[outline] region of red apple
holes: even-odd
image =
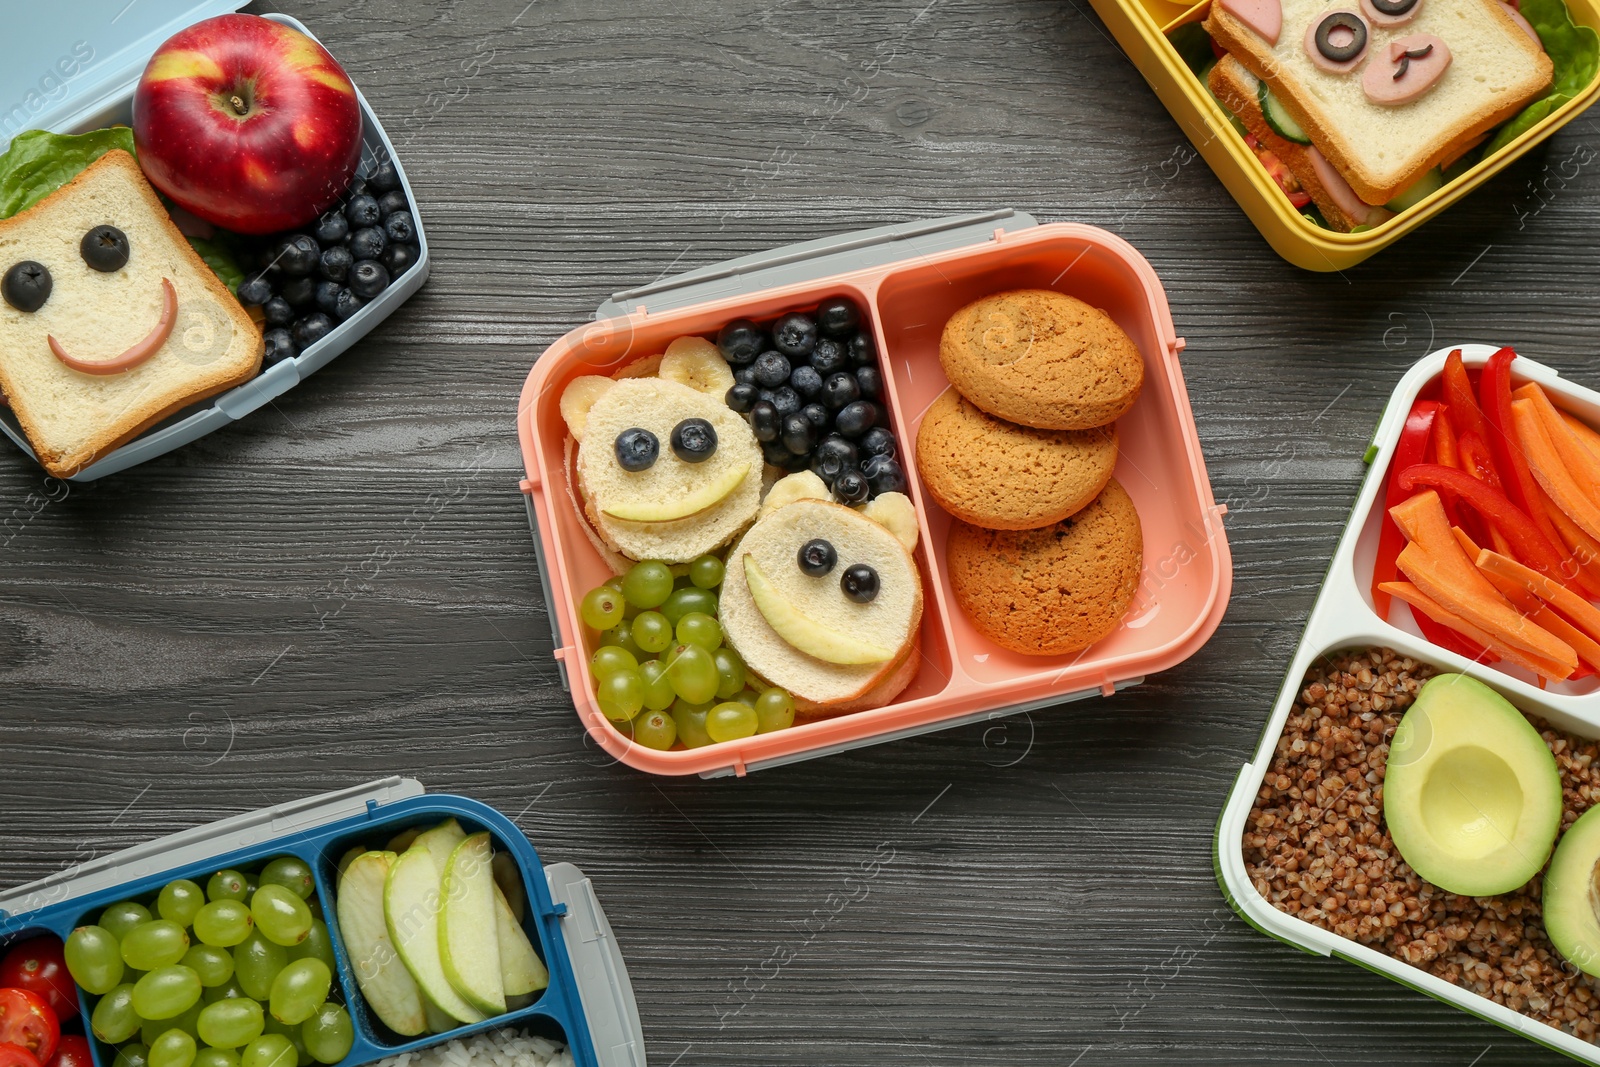
[[[253,14],[226,14],[193,24],[168,40],[153,55],[138,84],[133,105],[133,130],[140,163],[151,183],[181,207],[214,224],[240,233],[261,234],[293,228],[312,220],[339,199],[350,183],[361,153],[361,115],[354,87],[344,70],[317,42],[297,30]]]

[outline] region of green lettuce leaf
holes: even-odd
[[[27,130],[13,138],[7,151],[0,158],[0,219],[8,218],[26,209],[59,189],[110,150],[119,149],[135,153],[131,128],[118,126],[78,135],[57,134],[41,130]]]
[[[208,240],[191,236],[186,239],[205,262],[233,294],[237,295],[237,289],[244,279],[243,271],[229,248],[219,240]]]
[[[1483,150],[1481,158],[1488,158],[1552,114],[1584,90],[1600,70],[1600,35],[1588,27],[1575,25],[1563,0],[1520,0],[1520,12],[1534,28],[1553,64],[1552,84],[1550,94],[1531,104],[1499,129]]]

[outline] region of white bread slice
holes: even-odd
[[[70,476],[178,410],[251,379],[260,369],[264,348],[262,332],[176,228],[131,155],[113,149],[45,200],[0,224],[0,274],[19,261],[36,260],[50,271],[54,288],[44,306],[28,314],[0,301],[0,385],[41,464],[55,477]],[[53,336],[72,357],[86,361],[110,360],[146,337],[158,323],[163,305],[163,279],[170,280],[177,297],[177,315],[169,338],[146,362],[118,374],[96,375],[70,369],[53,354],[46,339]],[[116,226],[129,238],[128,264],[109,274],[90,269],[80,253],[80,243],[88,229],[105,224]]]
[[[827,501],[804,497],[758,520],[729,553],[719,604],[719,615],[727,641],[753,672],[794,695],[798,706],[812,715],[887,703],[911,680],[921,662],[913,648],[920,630],[923,602],[920,572],[911,556],[892,532],[853,509]],[[775,632],[751,597],[742,561],[749,553],[776,588],[810,620],[836,632],[894,650],[894,655],[885,662],[854,665],[834,664],[799,651]],[[845,598],[839,583],[844,570],[858,563],[873,566],[880,578],[880,592],[866,605]],[[812,578],[800,571],[797,559],[800,547],[814,538],[824,538],[834,545],[838,561],[827,575]],[[869,694],[876,704],[858,703]],[[881,684],[894,678],[898,685]]]
[[[612,550],[632,559],[686,562],[726,544],[753,520],[761,500],[763,463],[760,447],[747,423],[722,400],[672,381],[644,377],[619,380],[590,406],[577,456],[578,487],[590,525]],[[693,515],[662,522],[625,521],[606,514],[607,509],[626,503],[678,501],[742,465],[748,468],[737,486],[717,503]],[[688,418],[703,418],[712,424],[719,442],[715,454],[701,463],[687,463],[674,456],[669,442],[675,425]],[[640,472],[625,472],[617,463],[614,445],[618,434],[635,427],[651,431],[660,443],[655,464]]]
[[[858,697],[838,703],[823,705],[796,697],[797,721],[812,721],[836,717],[844,714],[881,707],[893,701],[913,681],[922,664],[920,626],[914,633],[913,641],[896,661],[893,669],[871,688]]]
[[[1465,145],[1516,114],[1548,89],[1552,74],[1552,61],[1518,26],[1498,0],[1423,0],[1416,16],[1394,29],[1372,25],[1365,57],[1354,71],[1333,74],[1317,67],[1305,50],[1307,28],[1333,10],[1360,11],[1356,3],[1341,5],[1325,0],[1282,0],[1282,28],[1276,44],[1270,44],[1216,2],[1211,7],[1203,28],[1255,75],[1266,80],[1283,105],[1364,202],[1383,205],[1417,181],[1427,170],[1459,155]],[[1378,105],[1367,99],[1360,80],[1369,63],[1386,63],[1389,42],[1422,32],[1440,37],[1451,50],[1452,63],[1435,85],[1415,101],[1397,106]]]

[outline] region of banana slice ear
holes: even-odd
[[[789,474],[775,482],[764,498],[757,518],[764,518],[780,508],[799,500],[809,498],[832,500],[832,495],[826,483],[814,472],[808,470]]]
[[[575,379],[563,390],[559,403],[560,412],[572,437],[578,441],[582,441],[589,411],[595,402],[616,384],[612,379],[596,375],[585,375]]]
[[[658,373],[661,378],[684,385],[721,400],[735,383],[732,371],[715,344],[699,336],[684,336],[671,341],[662,357]]]
[[[908,552],[914,551],[919,537],[919,531],[914,506],[907,495],[897,492],[889,492],[881,494],[858,509],[863,516],[876,522],[891,532],[904,546]]]

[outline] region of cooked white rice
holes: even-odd
[[[573,1060],[566,1046],[559,1042],[506,1028],[496,1031],[487,1031],[465,1038],[453,1039],[438,1045],[380,1060],[374,1067],[572,1067]]]

